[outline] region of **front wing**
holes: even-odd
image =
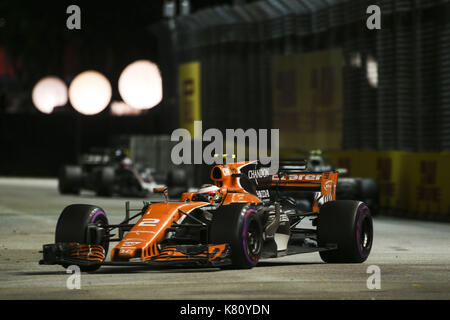
[[[107,265],[116,266],[147,265],[159,266],[163,265],[186,266],[225,266],[231,264],[231,250],[228,244],[223,244],[215,245],[211,244],[207,245],[168,245],[163,248],[158,255],[152,256],[145,260],[135,261],[133,258],[132,261],[105,261],[104,249],[99,245],[89,245],[77,243],[57,243],[53,244],[47,244],[43,246],[43,259],[39,261],[39,264],[50,265],[58,264],[63,266],[74,265],[82,266]]]

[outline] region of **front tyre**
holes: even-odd
[[[96,238],[97,234],[96,233],[88,234],[90,232],[88,226],[93,224],[107,231],[108,223],[108,219],[104,210],[96,206],[84,204],[74,204],[66,207],[62,212],[57,223],[55,235],[55,243],[61,242],[65,243],[74,242],[84,244],[99,244],[104,248],[106,257],[109,246],[109,240],[107,236],[107,232],[105,232],[105,236],[99,239]],[[100,264],[96,265],[88,266],[79,266],[81,271],[94,271],[100,268]]]
[[[330,244],[336,244],[338,249],[326,251],[321,251],[320,255],[323,261],[329,263],[363,263],[368,257],[372,248],[373,236],[373,223],[369,208],[363,202],[350,200],[337,200],[326,202],[320,209],[318,220],[317,233],[318,243],[319,247],[324,247]]]
[[[228,243],[231,248],[231,254],[232,266],[236,268],[246,269],[254,267],[257,263],[261,255],[263,242],[262,235],[262,227],[259,215],[254,207],[243,204],[232,204],[223,206],[214,213],[210,232],[212,244],[219,244]]]

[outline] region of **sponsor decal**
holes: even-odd
[[[320,174],[291,174],[285,175],[280,178],[278,174],[274,174],[272,179],[276,181],[280,180],[281,181],[318,181],[320,180],[322,175]]]
[[[133,252],[132,248],[126,248],[124,249],[120,249],[119,254],[126,254],[131,253]]]
[[[323,188],[324,190],[324,196],[323,198],[324,202],[330,201],[332,200],[334,184],[333,180],[327,180],[324,184]]]
[[[219,204],[215,205],[212,205],[200,207],[199,209],[204,210],[216,210],[219,206]]]
[[[258,199],[259,198],[269,198],[270,196],[270,194],[268,190],[266,189],[264,190],[258,190],[256,191]]]
[[[124,247],[133,247],[138,244],[142,242],[138,241],[140,242],[126,241],[128,242],[125,242],[121,245]]]
[[[157,232],[151,231],[137,230],[139,231],[133,230],[135,231],[129,231],[129,233],[136,233],[136,235],[139,235],[139,233],[151,233],[155,234]]]
[[[249,179],[254,179],[268,177],[270,174],[269,168],[259,168],[261,169],[253,170],[249,170],[247,175]]]
[[[314,193],[314,199],[317,200],[319,205],[325,204],[324,203],[332,200],[334,185],[334,184],[333,180],[327,180],[323,185],[323,193],[319,192]]]

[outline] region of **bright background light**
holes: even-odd
[[[350,65],[354,67],[361,67],[361,54],[358,52],[352,52],[350,56]]]
[[[69,88],[69,98],[72,105],[78,112],[87,115],[97,114],[106,108],[110,101],[112,93],[112,89],[110,83],[106,77],[97,71],[86,71],[77,75],[72,81]]]
[[[377,62],[373,57],[369,57],[367,58],[366,69],[366,73],[368,81],[371,86],[375,88],[378,87],[378,67]]]
[[[32,91],[32,99],[33,103],[38,110],[44,113],[48,114],[52,113],[53,109],[58,106],[63,106],[67,103],[68,97],[67,87],[63,80],[55,76],[47,76],[38,81],[34,87]]]
[[[134,108],[122,101],[112,101],[110,105],[110,109],[112,114],[118,116],[131,116],[138,115],[142,113],[142,110]]]
[[[162,78],[158,66],[154,63],[148,60],[138,60],[127,66],[122,72],[119,78],[118,85],[119,92],[125,103],[135,108],[142,109],[149,109],[159,104],[162,99]]]

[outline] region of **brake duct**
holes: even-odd
[[[266,227],[264,232],[265,236],[265,238],[272,238],[276,232],[280,224],[280,204],[279,202],[275,202],[274,204],[275,210],[275,217]]]

